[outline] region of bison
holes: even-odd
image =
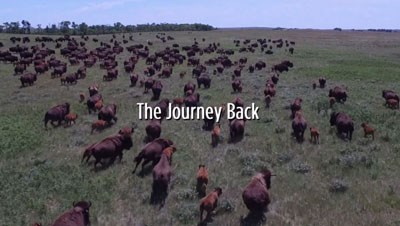
[[[147,136],[146,139],[147,142],[150,142],[160,137],[161,133],[161,120],[153,119],[155,120],[151,120],[148,125],[147,125],[145,129],[146,131]]]
[[[98,120],[103,120],[109,122],[107,123],[111,123],[112,120],[114,120],[114,122],[117,122],[118,118],[116,116],[117,107],[116,104],[111,104],[107,105],[102,108],[101,109],[98,114]]]
[[[319,144],[319,132],[317,128],[313,127],[311,127],[310,130],[311,142],[315,144]]]
[[[53,226],[89,226],[90,224],[90,220],[89,209],[92,205],[90,201],[89,202],[83,201],[76,202],[78,203],[73,202],[73,208],[64,213],[56,219],[52,225]]]
[[[53,121],[58,121],[58,125],[60,125],[63,120],[65,120],[65,116],[70,113],[70,105],[67,101],[66,103],[53,107],[46,112],[44,119],[44,123],[46,128],[47,128],[47,124],[49,120],[54,127]]]
[[[215,147],[218,145],[220,139],[221,131],[220,125],[221,124],[217,123],[212,131],[211,136],[211,144],[214,148]]]
[[[307,128],[307,123],[304,117],[300,111],[295,112],[295,116],[292,122],[292,126],[293,132],[292,134],[297,138],[295,139],[299,142],[302,142],[304,139],[304,133]]]
[[[372,136],[372,140],[374,140],[374,137],[375,129],[370,126],[366,123],[365,122],[361,124],[362,129],[363,127],[364,133],[364,137],[368,137],[366,136],[370,135]]]
[[[222,189],[218,187],[216,188],[215,188],[213,192],[209,193],[206,197],[201,200],[200,205],[200,222],[203,222],[203,212],[205,211],[207,212],[206,219],[210,219],[211,215],[211,212],[215,210],[218,204],[218,199],[219,197],[222,193]]]
[[[233,142],[241,140],[243,138],[245,129],[245,120],[241,119],[234,119],[229,123],[230,133],[230,141]]]
[[[334,97],[336,100],[336,102],[343,103],[347,100],[347,92],[342,88],[337,86],[335,87],[333,88],[335,89],[330,89],[329,92],[329,97]]]
[[[96,112],[95,104],[99,101],[103,101],[102,95],[98,93],[97,94],[91,95],[87,101],[87,103],[88,113],[91,114],[91,110],[92,111]]]
[[[337,133],[340,135],[344,133],[345,133],[347,138],[351,141],[352,137],[352,134],[354,130],[354,124],[350,116],[349,117],[346,113],[340,112],[332,112],[330,118],[330,125],[332,126],[336,125],[337,129]]]
[[[37,75],[32,73],[28,73],[23,75],[20,77],[21,84],[21,87],[25,87],[26,84],[29,84],[31,87],[33,84],[37,79]]]
[[[91,134],[94,133],[92,132],[96,130],[99,131],[104,129],[110,124],[106,121],[102,120],[99,120],[95,121],[93,124],[92,122],[91,129]]]
[[[166,148],[173,145],[173,142],[170,140],[162,138],[158,138],[145,145],[139,154],[135,157],[134,162],[136,162],[136,165],[132,173],[135,173],[137,168],[142,161],[143,159],[142,168],[140,175],[143,175],[143,171],[144,167],[147,163],[152,162],[154,167],[157,164],[161,157],[162,151]]]
[[[165,199],[168,193],[168,186],[170,182],[172,174],[172,170],[171,163],[172,155],[176,150],[175,146],[171,146],[166,148],[165,148],[162,153],[160,159],[156,165],[154,166],[152,174],[153,176],[152,192],[151,199],[151,203],[154,204],[160,201],[162,206],[164,205]]]
[[[204,164],[200,164],[198,168],[197,177],[196,192],[197,192],[199,197],[201,198],[205,196],[206,194],[206,189],[208,182],[208,170]]]
[[[250,182],[245,188],[242,194],[242,198],[247,208],[250,212],[258,215],[262,215],[266,211],[268,210],[268,206],[270,203],[270,197],[269,190],[271,187],[271,177],[276,175],[272,174],[270,170],[263,170],[255,175]]]
[[[131,136],[135,129],[132,128],[128,130],[126,129],[121,129],[118,134],[107,137],[101,141],[97,143],[93,144],[87,148],[86,148],[82,158],[82,163],[86,158],[86,164],[92,155],[95,159],[94,167],[96,167],[99,162],[103,167],[104,163],[100,161],[105,158],[111,158],[110,164],[114,162],[117,156],[119,156],[121,162],[123,155],[123,149],[129,150],[133,144]]]

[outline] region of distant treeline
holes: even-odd
[[[214,27],[209,25],[197,23],[193,24],[172,24],[168,23],[154,24],[156,23],[149,24],[127,25],[123,25],[122,23],[118,22],[111,25],[90,25],[90,26],[85,23],[78,23],[67,21],[63,21],[57,24],[48,25],[44,27],[40,24],[37,24],[36,27],[32,26],[30,22],[26,20],[22,20],[20,23],[19,21],[13,22],[4,22],[0,27],[0,32],[4,33],[25,34],[58,34],[81,35],[104,34],[118,33],[129,32],[141,32],[164,31],[207,31],[215,29]]]

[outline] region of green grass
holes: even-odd
[[[162,136],[174,140],[178,149],[173,158],[173,177],[165,206],[161,209],[149,204],[152,179],[151,175],[141,178],[132,174],[133,159],[143,146],[146,122],[138,120],[137,102],[150,102],[151,95],[145,95],[140,87],[129,87],[129,78],[119,66],[120,76],[116,81],[102,82],[103,71],[97,66],[88,70],[88,77],[74,86],[60,86],[59,79],[51,79],[49,72],[40,76],[34,86],[21,89],[18,76],[13,76],[13,66],[3,63],[0,68],[2,79],[0,86],[0,201],[0,225],[28,225],[38,221],[48,225],[76,201],[84,199],[92,201],[91,218],[93,225],[196,225],[199,219],[198,200],[195,191],[197,165],[203,163],[209,168],[210,179],[208,191],[217,186],[224,189],[215,215],[210,225],[239,225],[240,218],[248,215],[240,194],[256,171],[268,166],[278,176],[272,179],[271,200],[266,225],[399,225],[400,179],[398,175],[400,168],[399,112],[383,107],[382,89],[393,89],[399,92],[400,82],[400,33],[344,32],[297,30],[279,31],[257,30],[219,30],[207,32],[167,32],[177,40],[163,43],[155,38],[156,33],[133,34],[135,42],[124,45],[143,43],[147,40],[153,41],[152,52],[179,42],[180,46],[192,44],[194,37],[207,39],[201,46],[217,41],[225,48],[239,49],[233,45],[233,39],[281,38],[296,41],[295,52],[292,56],[283,50],[274,49],[274,55],[265,55],[258,50],[254,53],[235,54],[231,57],[234,61],[245,55],[251,65],[260,59],[266,61],[268,66],[286,59],[294,62],[294,68],[281,75],[277,88],[277,96],[273,98],[270,109],[264,109],[263,96],[264,84],[269,75],[269,71],[242,72],[243,94],[231,94],[230,78],[234,68],[226,70],[221,76],[213,76],[210,90],[199,89],[203,106],[220,105],[240,96],[248,105],[253,102],[260,107],[260,120],[246,122],[245,138],[237,144],[228,144],[229,131],[227,119],[222,120],[222,143],[216,148],[211,148],[211,134],[201,130],[202,121],[162,121]],[[131,124],[137,125],[133,138],[134,146],[124,153],[124,159],[101,172],[93,172],[93,166],[81,165],[80,161],[85,147]],[[87,93],[87,86],[97,82],[106,103],[117,103],[118,123],[109,129],[90,135],[90,124],[97,118],[95,114],[88,115],[85,105],[78,102],[78,93]],[[356,126],[352,142],[346,142],[338,138],[329,124],[328,90],[336,85],[345,86],[348,90],[349,100],[344,104],[336,104],[333,110],[347,112],[353,119]],[[290,135],[292,130],[287,107],[295,97],[302,97],[304,114],[309,126],[317,126],[321,134],[319,146],[309,143],[309,131],[305,133],[306,141],[299,145]],[[76,126],[66,127],[44,129],[43,118],[48,108],[66,101],[70,102],[72,111],[79,115]],[[175,66],[171,79],[161,79],[164,87],[161,97],[171,99],[182,95],[183,85],[191,79],[191,69],[184,65]],[[375,140],[364,138],[360,124],[365,121],[369,122],[376,130]],[[321,76],[328,78],[327,88],[313,90],[311,84]],[[331,187],[336,179],[348,185],[345,192],[332,192]],[[5,45],[1,51],[11,46],[9,35],[1,34],[0,39]],[[144,63],[141,59],[135,69],[143,78]],[[130,55],[125,51],[116,57],[121,63]],[[99,35],[100,41],[109,41],[110,35]],[[184,70],[189,74],[182,80],[177,75]],[[98,44],[88,41],[87,48],[95,48]],[[201,56],[203,62],[217,54]],[[68,72],[76,72],[77,66],[69,67]],[[49,47],[54,49],[54,43],[49,43]],[[122,35],[117,35],[118,40],[122,41]],[[61,58],[57,49],[57,58]],[[211,72],[215,67],[208,67]]]

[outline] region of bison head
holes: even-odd
[[[219,197],[222,193],[222,189],[220,187],[216,187],[215,189],[214,187],[214,191],[218,194]]]
[[[270,170],[266,169],[262,170],[260,173],[262,174],[266,184],[267,189],[270,189],[271,187],[271,177],[274,176],[276,176],[272,174]]]
[[[85,225],[89,225],[90,224],[89,215],[89,209],[91,206],[92,205],[90,201],[89,202],[83,201],[76,202],[78,203],[73,202],[74,211],[78,212],[82,212],[84,219]]]
[[[336,124],[336,121],[337,115],[340,113],[332,112],[330,118],[330,125],[332,126]]]

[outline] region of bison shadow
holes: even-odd
[[[243,140],[244,136],[245,135],[240,135],[242,136],[231,137],[229,138],[228,143],[230,144],[234,144],[238,143]]]
[[[267,221],[266,214],[265,216],[264,212],[249,212],[247,216],[243,218],[243,215],[240,219],[240,226],[258,226],[265,225],[265,224]]]
[[[155,166],[151,164],[147,164],[149,165],[146,165],[139,171],[138,176],[142,178],[148,175],[152,174],[152,171],[154,167]]]
[[[105,160],[107,161],[101,161],[99,165],[98,163],[97,166],[93,166],[95,167],[90,170],[94,172],[99,172],[105,170],[109,168],[113,165],[116,160],[116,157],[115,159],[111,158],[109,158]],[[88,161],[86,165],[94,165],[95,161],[93,158],[93,160]],[[122,162],[118,157],[118,162],[120,163]]]
[[[153,183],[152,188],[153,186],[150,199],[150,204],[153,205],[159,205],[159,209],[161,209],[165,204],[165,200],[166,200],[168,196],[168,192],[167,190],[157,189]]]

